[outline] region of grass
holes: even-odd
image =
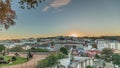
[[[0,64],[0,66],[4,66],[11,65],[22,64],[28,61],[26,60],[28,59],[21,57],[17,57],[16,56],[17,60],[10,64]],[[3,56],[5,60],[6,61],[12,58],[12,56]]]

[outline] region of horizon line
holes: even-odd
[[[74,37],[72,36],[68,36],[62,35],[59,35],[55,36],[50,36],[38,37],[26,37],[16,38],[12,38],[0,39],[0,41],[5,40],[12,40],[19,39],[23,39],[36,38],[44,38],[57,37],[61,37],[59,36],[68,37]],[[98,36],[79,36],[75,38],[84,37],[113,37],[120,36],[120,35],[102,35]]]

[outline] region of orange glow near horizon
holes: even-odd
[[[65,35],[66,36],[78,37],[82,37],[86,35],[83,33],[84,32],[78,31],[78,30],[74,28],[75,29],[71,29],[68,31],[67,32]]]
[[[46,38],[46,37],[55,37],[55,36],[72,36],[72,37],[83,37],[83,36],[87,36],[87,35],[80,32],[76,32],[74,31],[74,32],[71,31],[71,32],[68,33],[64,33],[64,34],[56,34],[56,35],[32,35],[32,36],[25,36],[25,35],[24,36],[23,35],[22,36],[16,36],[14,35],[14,36],[0,36],[0,40],[10,40],[10,39],[25,39],[25,38]],[[91,36],[91,37],[99,37],[102,36],[102,35],[95,35],[95,36]],[[105,35],[105,36],[110,36],[110,35]],[[111,36],[114,36],[114,35],[111,35]],[[117,35],[117,36],[120,36],[120,35]],[[88,36],[90,36],[88,35]],[[104,35],[103,35],[104,36]]]
[[[70,36],[74,37],[78,37],[78,35],[76,34],[71,34]]]
[[[82,37],[84,35],[82,33],[76,32],[71,32],[67,33],[63,33],[59,34],[45,35],[30,35],[32,36],[28,35],[30,36],[22,35],[17,36],[19,35],[14,36],[16,35],[12,36],[14,35],[6,36],[0,36],[0,40],[5,40],[9,39],[7,40],[12,39],[18,39],[31,38],[42,38],[49,37],[62,36],[67,36],[78,37]]]

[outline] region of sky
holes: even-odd
[[[46,0],[46,1],[41,3],[36,9],[32,9],[30,10],[24,9],[24,10],[19,8],[19,4],[16,2],[19,0],[14,0],[16,1],[12,2],[12,7],[14,11],[15,9],[17,16],[16,20],[15,18],[16,25],[12,26],[7,30],[3,29],[5,30],[0,31],[0,39],[10,39],[21,38],[38,37],[42,37],[57,36],[61,35],[66,36],[66,35],[75,34],[79,36],[96,36],[107,35],[111,36],[116,35],[120,35],[120,0]]]

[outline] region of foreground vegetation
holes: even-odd
[[[52,54],[51,54],[45,59],[41,61],[39,61],[37,66],[35,67],[38,68],[43,68],[50,67],[54,65],[59,63],[58,60],[64,58],[65,58],[66,55],[60,52]]]
[[[1,53],[4,49],[5,51],[5,46],[0,44],[0,51]]]
[[[36,48],[32,47],[31,49],[25,50],[20,46],[17,46],[12,48],[8,51],[13,52],[48,52],[48,50],[46,49]]]
[[[102,50],[101,55],[97,55],[96,53],[95,58],[97,59],[101,59],[105,61],[106,62],[110,62],[108,63],[112,62],[115,66],[116,65],[120,66],[120,59],[119,61],[120,57],[120,54],[114,53],[112,49],[106,48]]]
[[[4,64],[0,64],[0,66],[4,66],[11,65],[21,64],[27,62],[27,59],[22,57],[16,57],[17,60],[12,62],[13,63]],[[7,61],[13,57],[11,56],[1,56],[3,57],[5,61]]]

